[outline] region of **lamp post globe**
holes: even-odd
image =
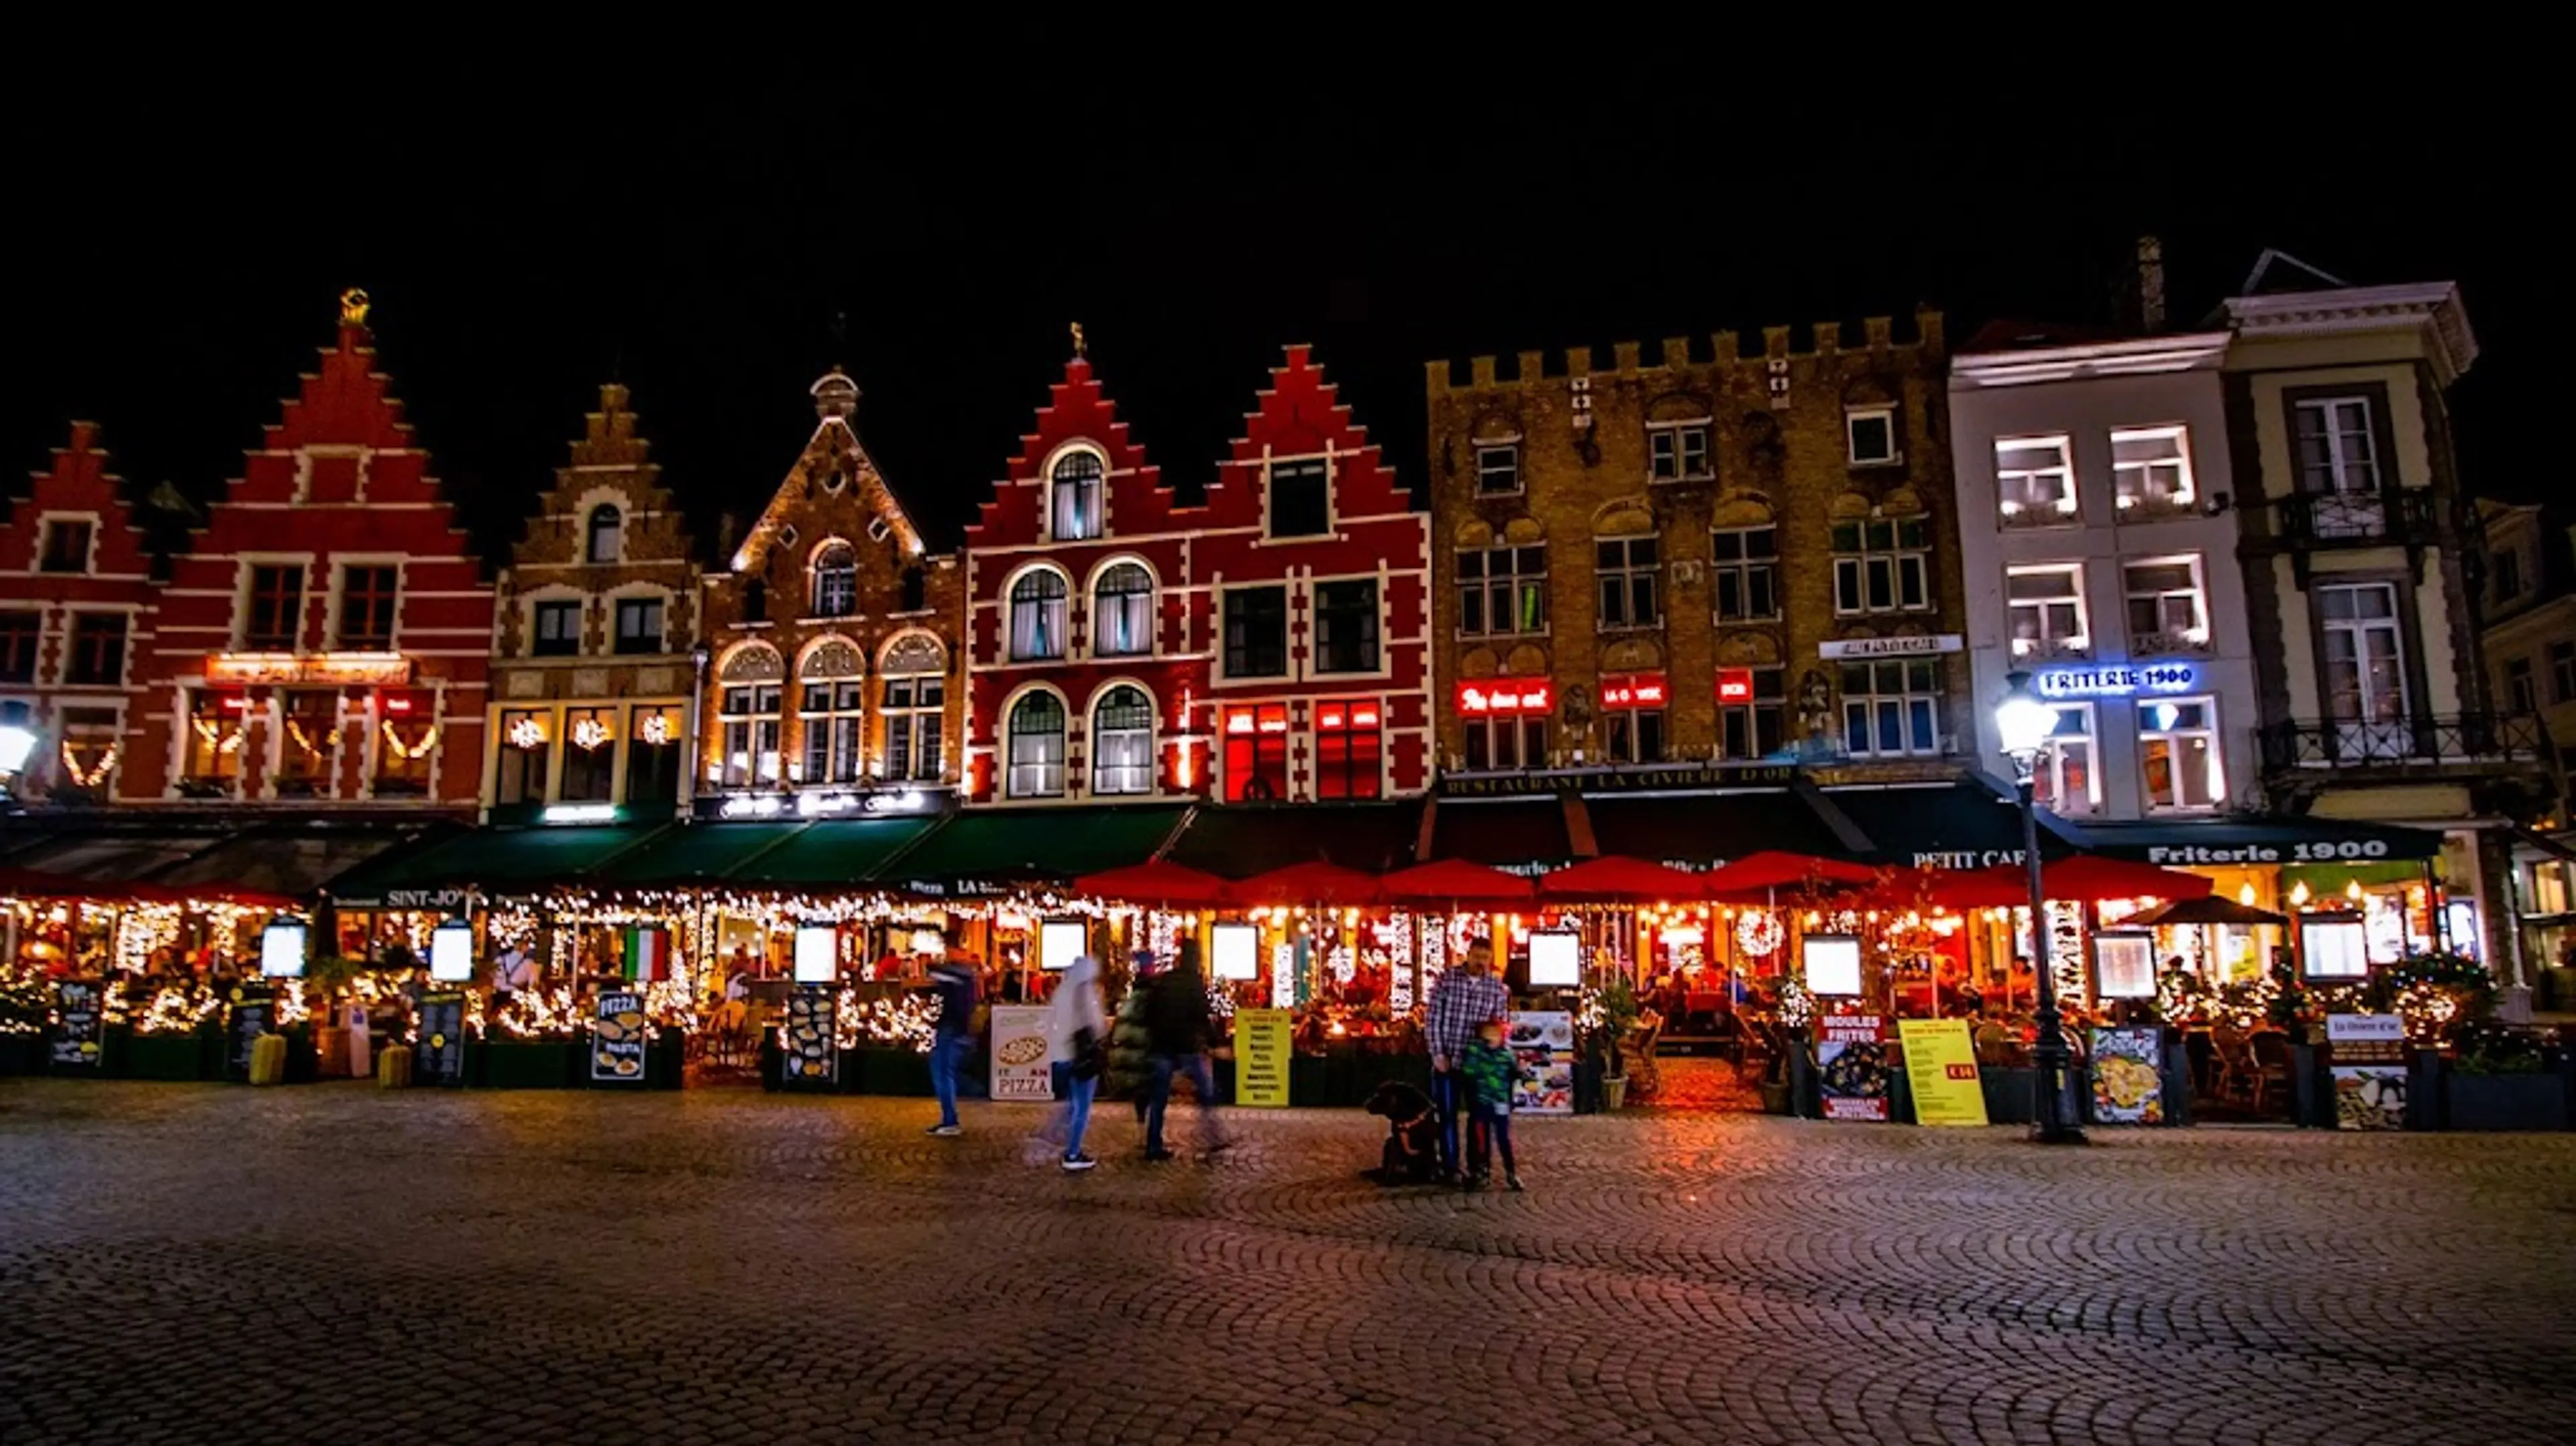
[[[2083,1144],[2086,1138],[2070,1111],[2067,1075],[2072,1062],[2056,994],[2034,794],[2037,767],[2056,722],[2055,711],[2033,694],[2027,674],[2016,672],[2008,678],[2008,693],[1994,712],[1998,745],[2014,764],[2027,884],[2032,964],[2038,988],[2037,1037],[2033,1053],[2038,1093],[2034,1139],[2046,1144]]]

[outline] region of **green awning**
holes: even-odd
[[[854,887],[868,881],[880,867],[938,826],[937,816],[819,821],[807,824],[772,847],[761,851],[724,877],[736,885],[809,888]]]
[[[1212,805],[1197,809],[1165,855],[1170,861],[1224,877],[1245,878],[1300,863],[1324,861],[1370,873],[1388,872],[1411,866],[1418,841],[1423,803],[1414,800],[1394,803],[1376,802]]]
[[[936,898],[1005,893],[1014,885],[1064,886],[1080,875],[1146,862],[1169,843],[1188,811],[1185,807],[1139,805],[1126,807],[1098,806],[965,811],[955,814],[880,872],[876,882],[895,890]]]
[[[332,881],[329,892],[342,907],[444,907],[453,891],[470,890],[485,893],[520,893],[551,885],[578,883],[584,874],[639,847],[669,825],[636,825],[473,829],[434,838],[415,848],[393,850],[351,870]]]
[[[743,877],[758,859],[812,825],[801,821],[745,822],[681,823],[667,826],[652,839],[629,852],[622,853],[592,871],[584,881],[605,889],[700,884]]]
[[[2240,814],[2207,818],[2130,821],[2077,821],[2064,825],[2080,837],[2086,850],[2112,857],[2164,866],[2248,866],[2378,862],[2438,858],[2444,841],[2439,831],[2306,816]]]

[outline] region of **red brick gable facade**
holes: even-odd
[[[0,520],[0,708],[35,731],[38,740],[12,790],[20,800],[75,805],[105,802],[124,760],[129,688],[137,663],[152,643],[154,589],[142,532],[132,518],[92,422],[73,422],[67,443]]]
[[[139,724],[118,791],[123,800],[323,803],[471,811],[479,793],[495,595],[374,362],[363,298],[352,295],[318,373],[307,375],[172,568],[152,652],[139,670]]]

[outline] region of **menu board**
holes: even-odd
[[[781,1083],[791,1088],[828,1088],[836,1081],[837,1053],[836,1018],[838,991],[830,987],[807,985],[797,987],[787,998],[782,1039]]]
[[[1049,1057],[1048,1010],[1045,1006],[1005,1006],[991,1009],[991,1098],[995,1101],[1050,1101],[1054,1097],[1052,1073]]]
[[[417,1014],[418,1023],[412,1076],[417,1084],[462,1085],[464,1078],[464,1026],[466,997],[462,991],[427,992],[421,998]]]
[[[1232,1020],[1235,1055],[1235,1104],[1252,1107],[1285,1107],[1290,1104],[1292,1044],[1291,1011],[1273,1008],[1238,1008]]]
[[[2400,1130],[2405,1128],[2408,1087],[2405,1026],[2400,1015],[2333,1015],[2327,1017],[2329,1049],[2338,1129],[2361,1131]]]
[[[95,1068],[101,1063],[104,988],[100,980],[91,979],[57,979],[52,986],[54,1023],[49,1057],[56,1068]]]
[[[1928,1126],[1984,1126],[1989,1123],[1974,1045],[1967,1021],[1960,1019],[1920,1020],[1899,1020],[1898,1029],[1917,1124]]]
[[[259,1038],[273,1030],[274,1006],[271,990],[264,986],[238,985],[232,989],[228,1002],[226,1023],[228,1072],[246,1080],[250,1075],[253,1046]]]
[[[1567,1011],[1511,1012],[1506,1027],[1506,1043],[1515,1059],[1512,1109],[1515,1113],[1564,1115],[1573,1113],[1575,1058],[1574,1015]]]
[[[591,1067],[591,1078],[594,1083],[640,1085],[645,1081],[647,1030],[643,995],[638,991],[620,990],[600,993],[595,1002]]]
[[[2095,1124],[2161,1125],[2165,1117],[2162,1096],[2162,1032],[2154,1028],[2097,1028],[2090,1031],[2089,1068]]]
[[[1829,1120],[1886,1121],[1890,1116],[1889,1097],[1892,1075],[1884,1018],[1875,1014],[1829,1014],[1818,1017],[1816,1055],[1823,1117]]]

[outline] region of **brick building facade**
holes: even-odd
[[[700,572],[684,517],[659,481],[623,385],[601,388],[600,405],[549,489],[499,579],[484,798],[489,819],[667,819],[686,802],[691,771],[687,766],[698,679],[693,654],[699,636]]]
[[[144,534],[133,519],[91,422],[74,422],[67,443],[0,520],[0,720],[33,729],[37,744],[10,790],[19,800],[74,806],[106,802],[123,765],[131,675],[152,646],[155,591]]]
[[[819,425],[738,550],[703,581],[708,680],[700,701],[698,811],[726,816],[829,816],[881,807],[919,807],[957,781],[962,709],[961,664],[962,573],[955,556],[934,553],[862,445],[852,424],[860,388],[837,369],[813,385]]]
[[[1967,753],[1975,731],[1961,646],[1963,605],[1945,421],[1941,317],[1918,312],[1916,338],[1898,342],[1888,318],[1867,319],[1861,346],[1845,347],[1840,323],[1818,324],[1811,350],[1792,350],[1789,327],[1766,328],[1760,352],[1745,356],[1731,331],[1696,357],[1687,338],[1666,339],[1656,365],[1622,342],[1604,371],[1589,347],[1572,350],[1552,375],[1541,352],[1523,352],[1510,378],[1488,357],[1472,358],[1464,386],[1446,361],[1430,363],[1428,395],[1440,697],[1439,751],[1450,775],[1797,758],[1899,763]]]

